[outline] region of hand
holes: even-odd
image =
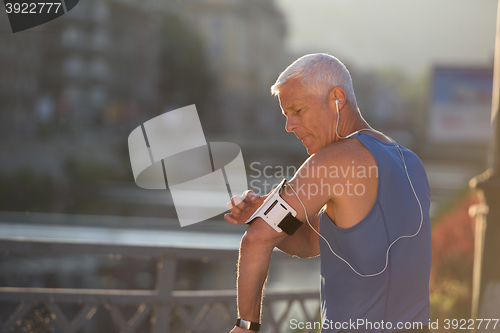
[[[251,333],[256,331],[254,331],[246,330],[242,328],[236,326],[229,332],[232,333]]]
[[[266,197],[261,197],[256,194],[251,190],[247,190],[240,196],[234,196],[231,198],[231,202],[228,202],[227,207],[230,211],[230,213],[226,213],[224,217],[227,222],[231,224],[244,224],[247,220],[253,213],[262,203]]]

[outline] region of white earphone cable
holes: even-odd
[[[386,253],[385,264],[384,268],[380,272],[372,274],[364,274],[360,273],[346,260],[337,254],[332,248],[330,244],[326,238],[322,235],[311,225],[306,208],[299,196],[290,184],[288,185],[296,196],[303,208],[305,213],[307,223],[315,233],[325,241],[329,248],[332,253],[339,259],[345,263],[358,275],[362,277],[372,277],[377,276],[381,274],[385,271],[388,266],[388,262],[389,252],[392,246],[399,240],[403,238],[411,238],[416,236],[420,231],[422,227],[423,223],[423,211],[421,203],[417,195],[408,172],[403,153],[401,149],[397,143],[391,138],[380,132],[373,129],[362,129],[352,133],[345,137],[341,137],[337,132],[339,120],[339,115],[338,100],[336,100],[337,112],[337,122],[335,131],[337,136],[342,139],[346,139],[362,131],[366,130],[370,130],[381,134],[390,139],[396,148],[399,155],[403,163],[407,178],[414,195],[418,203],[420,211],[420,222],[418,230],[412,235],[405,235],[401,236],[396,239],[389,245]]]

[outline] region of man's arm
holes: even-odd
[[[305,257],[319,255],[318,235],[306,224],[300,227],[296,234],[289,236],[283,232],[277,232],[262,219],[257,217],[249,226],[241,241],[237,283],[238,307],[238,314],[242,319],[256,322],[260,322],[262,292],[268,271],[271,254],[274,247],[278,246],[288,253]],[[316,191],[313,196],[306,190],[321,185],[321,178],[309,177],[301,169],[311,167],[310,163],[318,165],[323,161],[313,156],[304,163],[295,176],[289,183],[299,196],[300,201],[290,188],[281,193],[281,197],[296,210],[298,219],[305,223],[306,219],[305,206],[308,217],[314,227],[318,227],[317,213],[331,198],[329,191],[321,192]],[[245,197],[238,200],[232,200],[231,213],[225,215],[225,219],[231,224],[243,224],[260,205],[263,199],[248,193]],[[236,327],[232,332],[241,332]]]
[[[262,292],[267,275],[272,251],[276,245],[280,243],[287,235],[284,233],[278,233],[265,223],[262,219],[258,218],[248,228],[241,241],[238,266],[237,287],[237,296],[238,314],[240,318],[255,322],[260,322],[261,308]]]
[[[271,255],[274,248],[279,245],[284,249],[293,254],[303,256],[313,256],[319,254],[319,248],[316,235],[316,245],[311,246],[307,238],[309,226],[305,225],[301,226],[297,232],[291,237],[284,232],[277,232],[262,219],[257,217],[248,227],[241,240],[238,265],[237,288],[237,298],[238,316],[243,319],[254,322],[260,322],[261,312],[262,293],[267,276]],[[257,204],[242,213],[247,219],[259,205]],[[247,331],[235,327],[231,332],[234,333]],[[294,244],[294,240],[300,239],[299,244]],[[305,216],[303,212],[300,216],[304,219]],[[240,220],[247,220],[244,217]],[[301,249],[302,245],[306,249]],[[297,216],[300,219],[298,212]]]
[[[319,237],[317,233],[305,222],[303,226],[298,229],[294,235],[284,238],[277,246],[280,250],[290,255],[296,256],[300,258],[309,258],[318,256],[320,253],[319,243],[318,241]],[[319,213],[309,220],[315,230],[318,231],[319,227]]]

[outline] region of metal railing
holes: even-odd
[[[173,290],[179,260],[204,258],[237,260],[237,249],[194,248],[159,246],[142,246],[107,243],[95,243],[85,241],[18,239],[10,237],[0,239],[0,250],[27,255],[72,255],[76,254],[107,255],[112,254],[124,257],[148,257],[157,261],[156,288],[149,290],[112,289],[31,288],[9,287],[0,287],[0,302],[16,303],[17,307],[0,326],[2,332],[21,332],[23,321],[33,310],[41,308],[50,315],[47,321],[51,320],[57,324],[57,330],[64,333],[83,332],[85,326],[98,310],[108,314],[119,332],[129,333],[220,332],[229,331],[234,325],[236,290]],[[267,290],[263,302],[264,332],[292,332],[286,322],[292,313],[298,320],[311,322],[319,320],[319,294],[316,290],[277,291]],[[79,310],[71,316],[64,310],[68,305],[79,306]],[[279,259],[285,255],[277,252],[273,257]],[[123,312],[123,307],[128,307],[128,311]],[[134,309],[131,316],[130,308]]]

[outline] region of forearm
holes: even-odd
[[[238,266],[237,293],[238,315],[243,319],[256,322],[260,322],[261,310],[262,292],[268,271],[271,255],[274,245],[269,243],[267,244],[260,242],[255,238],[246,233],[243,238],[240,247],[240,252]]]

